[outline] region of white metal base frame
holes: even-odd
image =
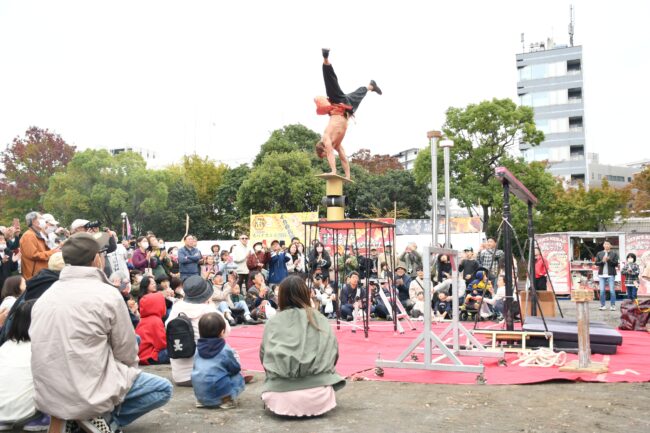
[[[425,308],[424,315],[424,328],[422,333],[401,353],[396,361],[386,361],[378,358],[375,363],[376,367],[462,372],[477,373],[483,373],[484,369],[482,362],[478,365],[465,365],[457,356],[466,356],[486,358],[504,358],[504,351],[489,351],[459,322],[458,289],[458,284],[453,284],[452,293],[452,322],[440,336],[436,336],[431,330],[431,308]],[[449,249],[425,247],[422,254],[423,262],[423,269],[430,269],[431,254],[447,254],[452,264],[452,281],[457,281],[457,252]],[[423,350],[418,347],[424,342],[424,362],[404,361],[414,352]],[[430,290],[424,290],[425,306],[431,305],[431,294]],[[461,333],[467,338],[465,348],[461,350],[459,341]],[[424,287],[430,287],[430,273],[425,271]],[[449,348],[442,339],[451,333],[452,342]],[[445,359],[451,363],[441,363]],[[438,355],[435,359],[431,359],[433,355]]]

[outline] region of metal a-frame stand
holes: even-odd
[[[452,285],[452,322],[444,332],[438,336],[434,334],[431,328],[432,312],[430,307],[432,294],[430,290],[424,290],[424,330],[399,356],[396,361],[389,361],[377,359],[375,363],[376,367],[463,372],[483,374],[484,368],[482,362],[478,365],[465,365],[458,356],[467,356],[485,358],[504,358],[504,351],[489,351],[459,322],[459,312],[458,283]],[[425,247],[422,255],[423,261],[423,269],[430,269],[431,254],[447,254],[452,265],[452,281],[457,281],[458,271],[456,251],[449,249]],[[420,345],[424,343],[424,362],[418,362],[405,361],[414,352],[421,352]],[[430,287],[430,272],[425,272],[424,287]],[[449,347],[443,340],[447,335],[451,335],[452,342]],[[460,342],[461,336],[465,337],[467,343],[461,348]],[[449,362],[441,362],[445,359]]]

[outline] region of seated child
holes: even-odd
[[[495,295],[490,299],[485,299],[484,302],[491,306],[494,310],[496,314],[496,319],[500,321],[503,319],[504,306],[506,293],[505,288],[505,278],[503,275],[499,275],[497,282],[497,289]]]
[[[136,334],[140,337],[139,354],[139,361],[140,365],[170,364],[170,362],[167,350],[166,333],[163,317],[167,314],[165,298],[161,293],[151,293],[142,297],[139,305],[141,318],[135,330]]]
[[[437,299],[435,302],[434,310],[436,317],[440,320],[446,319],[450,319],[452,315],[452,302],[449,296],[443,291],[437,293]]]
[[[222,315],[217,313],[206,313],[199,321],[199,331],[200,337],[197,344],[197,352],[194,359],[194,365],[192,373],[192,383],[198,407],[218,407],[224,409],[230,409],[236,407],[236,399],[244,389],[244,379],[240,373],[241,367],[232,348],[225,342],[224,338],[226,327],[226,322]]]
[[[489,308],[485,303],[481,308],[481,302],[483,298],[490,298],[490,292],[491,284],[486,273],[482,271],[477,271],[475,280],[472,281],[468,289],[461,309],[475,312],[482,308],[481,315],[485,317],[485,314],[490,315]]]
[[[41,413],[36,410],[34,401],[35,393],[31,368],[31,343],[28,331],[31,323],[31,313],[35,300],[31,300],[23,303],[17,307],[13,320],[8,331],[7,340],[0,348],[0,385],[0,431],[10,430],[17,424],[22,425],[26,431],[32,431],[47,430],[50,420],[49,416]]]

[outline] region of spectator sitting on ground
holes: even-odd
[[[131,285],[129,277],[125,275],[122,271],[117,271],[110,275],[109,280],[120,292],[129,311],[129,317],[134,328],[136,328],[140,320],[140,315],[137,303],[131,294]]]
[[[493,309],[496,314],[496,319],[499,321],[503,320],[504,307],[506,294],[505,279],[504,275],[500,274],[497,281],[497,288],[495,293],[493,297],[484,299],[484,302],[493,308]]]
[[[0,349],[0,384],[0,431],[10,430],[17,425],[25,423],[23,427],[25,431],[33,431],[46,430],[50,422],[50,416],[37,411],[34,402],[35,397],[34,386],[31,369],[31,344],[28,331],[30,326],[32,307],[36,301],[27,301],[17,307],[14,318],[7,333],[8,340]]]
[[[361,285],[359,281],[359,274],[354,270],[349,276],[349,282],[345,285],[341,291],[341,305],[340,310],[341,318],[348,321],[353,321],[353,314],[355,310],[361,308],[367,304],[367,292]]]
[[[436,316],[439,320],[448,319],[452,319],[452,299],[444,292],[438,292],[436,301],[435,299],[434,311]]]
[[[436,269],[437,283],[439,284],[448,279],[451,279],[452,275],[452,269],[451,264],[449,260],[449,256],[445,254],[440,254],[436,261]]]
[[[179,299],[183,299],[184,295],[183,287],[183,283],[181,279],[178,277],[172,277],[170,283],[170,287],[173,292],[174,292],[174,296],[177,300]]]
[[[327,319],[313,310],[310,301],[310,293],[303,279],[297,276],[290,276],[281,283],[279,289],[279,302],[280,312],[266,324],[262,343],[260,349],[260,356],[266,375],[262,391],[262,399],[269,410],[278,415],[297,417],[322,415],[336,406],[335,392],[345,386],[345,380],[336,373],[335,366],[338,359],[338,343]]]
[[[167,312],[165,299],[161,293],[148,294],[141,298],[139,303],[140,315],[140,320],[135,330],[136,334],[140,337],[139,354],[138,353],[140,365],[169,364],[170,360],[167,350],[166,334],[163,319]]]
[[[139,297],[141,298],[146,295],[151,293],[155,293],[159,290],[155,280],[153,276],[149,275],[144,275],[140,282],[139,291]]]
[[[214,295],[213,295],[212,299],[218,309],[224,316],[231,326],[235,326],[237,323],[232,310],[242,310],[244,317],[244,322],[247,324],[254,325],[262,323],[252,318],[246,302],[242,300],[236,303],[232,302],[230,295],[232,291],[231,286],[224,283],[222,272],[217,272],[213,280]],[[235,279],[235,285],[238,286]]]
[[[11,309],[15,302],[18,297],[22,295],[26,288],[26,281],[22,276],[18,275],[14,275],[6,279],[4,283],[0,292],[0,309]]]
[[[247,303],[252,317],[259,320],[266,320],[270,318],[274,315],[277,308],[277,304],[274,298],[274,294],[265,283],[263,276],[260,272],[253,275],[253,281],[254,285],[249,288],[247,295]]]
[[[46,223],[38,212],[31,212],[26,215],[26,221],[28,229],[20,239],[21,265],[21,271],[23,276],[27,281],[43,269],[47,268],[48,261],[51,255],[60,250],[58,249],[49,249],[46,243],[47,238],[43,231]]]
[[[136,338],[123,299],[102,272],[103,266],[99,253],[100,246],[91,234],[79,233],[67,240],[62,247],[63,258],[67,266],[61,272],[59,280],[39,298],[33,308],[29,333],[32,341],[32,367],[37,409],[52,416],[51,431],[63,431],[70,426],[64,420],[78,420],[85,430],[108,432],[114,432],[148,412],[167,403],[171,397],[172,387],[168,380],[137,370],[138,357]]]
[[[220,314],[211,299],[213,295],[213,289],[212,285],[198,275],[192,275],[183,282],[183,289],[186,296],[174,304],[166,322],[166,327],[169,322],[177,317],[180,313],[184,313],[191,321],[194,329],[194,338],[198,341],[199,335],[198,322],[203,315],[208,313],[215,312]],[[172,378],[177,386],[191,386],[191,377],[193,362],[193,358],[170,359],[172,374]],[[226,336],[230,331],[230,325],[226,324]]]
[[[424,281],[424,272],[422,268],[417,268],[416,273],[417,277],[410,282],[409,287],[409,299],[415,304],[417,301],[417,294],[424,291],[425,282]],[[434,287],[431,281],[429,283],[429,290],[433,296],[434,291]],[[423,311],[421,308],[419,311]]]
[[[403,265],[398,265],[395,270],[395,286],[397,290],[398,299],[409,313],[412,307],[413,307],[413,303],[410,299],[410,295],[409,291],[411,283],[411,277],[407,274],[407,270]]]
[[[209,313],[202,316],[199,322],[199,336],[192,374],[192,383],[198,407],[217,407],[223,409],[231,409],[236,407],[237,398],[245,388],[244,379],[240,373],[241,367],[235,352],[225,341],[226,323],[222,315],[215,313]]]
[[[19,297],[14,305],[7,313],[6,325],[0,331],[0,345],[4,344],[7,338],[7,333],[17,309],[22,302],[38,299],[52,284],[58,280],[60,271],[65,265],[60,251],[51,256],[48,262],[48,268],[42,270],[35,276],[26,282],[26,288],[23,294]]]

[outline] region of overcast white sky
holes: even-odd
[[[553,36],[557,43],[568,43],[569,3],[576,5],[575,45],[584,45],[585,119],[588,152],[599,152],[603,163],[621,163],[650,157],[646,138],[650,40],[650,1],[398,1],[182,1],[56,1],[0,0],[0,144],[2,148],[32,125],[57,131],[68,142],[81,148],[131,145],[155,150],[168,162],[193,151],[233,165],[251,161],[271,131],[289,123],[301,123],[321,133],[328,118],[316,115],[312,97],[323,94],[320,47],[332,47],[331,59],[346,93],[375,78],[385,95],[369,94],[359,108],[356,123],[350,126],[345,144],[349,154],[365,146],[380,154],[427,145],[426,132],[442,125],[446,108],[498,97],[516,98],[515,54],[521,51],[520,34],[524,31],[527,43]]]

